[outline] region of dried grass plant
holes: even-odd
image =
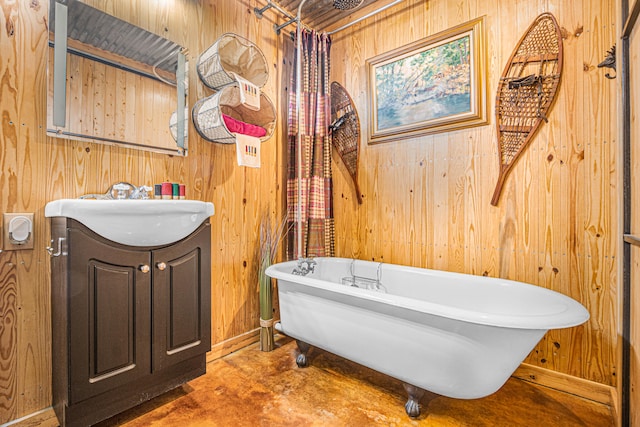
[[[282,239],[286,232],[287,217],[285,216],[278,224],[274,226],[271,219],[268,215],[263,215],[260,225],[260,243],[259,266],[258,276],[259,288],[260,318],[260,347],[261,351],[272,351],[274,348],[273,315],[272,284],[271,278],[264,273],[268,267],[274,263]]]

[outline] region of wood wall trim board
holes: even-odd
[[[207,363],[211,362],[227,355],[247,346],[259,341],[260,327],[213,345],[211,351],[207,355]]]
[[[562,373],[526,363],[522,363],[513,374],[512,377],[516,378],[567,393],[579,396],[596,402],[601,403],[613,408],[617,407],[617,393],[615,387],[609,386]]]
[[[59,427],[59,422],[52,407],[48,407],[41,410],[24,416],[20,418],[4,424],[3,427]]]

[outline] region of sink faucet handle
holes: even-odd
[[[136,187],[129,183],[125,182],[119,182],[112,185],[109,191],[111,193],[113,198],[118,199],[125,199],[130,198],[131,194],[136,191]]]
[[[144,185],[140,185],[142,186],[136,188],[132,194],[131,193],[130,198],[135,199],[145,199],[145,200],[150,198],[150,195],[153,189],[152,187]]]

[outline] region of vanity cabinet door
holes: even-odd
[[[168,247],[152,251],[153,279],[153,370],[157,371],[211,350],[210,289],[211,285],[210,234],[210,227],[207,223],[186,239]]]
[[[106,244],[78,229],[70,228],[68,232],[69,258],[68,316],[69,348],[70,403],[75,403],[146,376],[150,374],[150,304],[151,273],[150,268],[150,251],[137,251]],[[57,325],[53,327],[66,327]]]

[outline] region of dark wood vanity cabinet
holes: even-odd
[[[205,373],[206,352],[210,350],[210,228],[208,220],[188,237],[170,245],[150,248],[120,245],[101,237],[73,219],[52,217],[52,236],[55,243],[61,240],[61,254],[52,257],[53,405],[61,425],[89,425],[114,415]]]

